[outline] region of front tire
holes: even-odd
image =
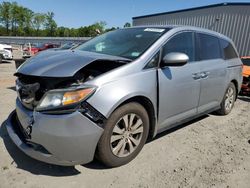
[[[141,150],[145,143],[146,142],[149,130],[149,118],[147,112],[143,106],[136,102],[132,102],[124,105],[115,110],[107,121],[105,125],[104,132],[99,141],[97,148],[97,158],[108,167],[115,167],[123,165],[129,162],[135,158]]]
[[[236,89],[235,85],[231,82],[228,87],[224,96],[223,100],[221,104],[221,108],[216,112],[221,115],[226,115],[230,113],[234,105],[236,98]]]

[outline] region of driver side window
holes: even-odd
[[[163,57],[167,54],[172,52],[176,52],[185,53],[189,58],[189,62],[195,61],[195,52],[194,37],[194,33],[192,32],[186,32],[178,34],[173,37],[164,45],[163,50]]]

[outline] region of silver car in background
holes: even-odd
[[[30,59],[20,66],[16,73],[16,88],[18,96],[16,100],[16,110],[12,112],[8,119],[7,128],[9,135],[17,146],[28,155],[36,159],[49,163],[60,165],[70,165],[83,164],[92,161],[95,156],[107,166],[114,167],[129,163],[140,151],[148,138],[153,138],[156,134],[207,113],[215,111],[223,116],[231,112],[242,82],[242,63],[231,40],[221,34],[199,28],[184,26],[146,26],[144,27],[135,27],[109,32],[92,39],[73,50],[57,51],[45,51]]]

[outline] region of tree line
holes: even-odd
[[[46,37],[44,36],[73,37],[92,37],[105,32],[116,29],[118,29],[114,27],[110,28],[105,28],[107,22],[101,21],[88,26],[83,26],[79,28],[58,27],[56,22],[54,19],[55,14],[53,12],[41,13],[36,13],[29,9],[20,5],[16,2],[7,2],[3,1],[5,2],[0,3],[0,36],[39,36]],[[129,23],[125,23],[124,27],[129,27],[132,25]]]

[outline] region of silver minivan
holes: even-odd
[[[140,152],[147,139],[153,138],[156,134],[207,113],[215,111],[222,115],[229,114],[233,107],[242,82],[242,65],[232,41],[221,34],[200,28],[185,26],[144,26],[115,30],[96,37],[73,50],[43,51],[20,66],[15,74],[17,95],[16,108],[8,118],[7,130],[11,138],[18,147],[29,156],[45,162],[60,165],[72,165],[88,163],[93,160],[94,156],[109,167],[115,167],[128,163]]]

